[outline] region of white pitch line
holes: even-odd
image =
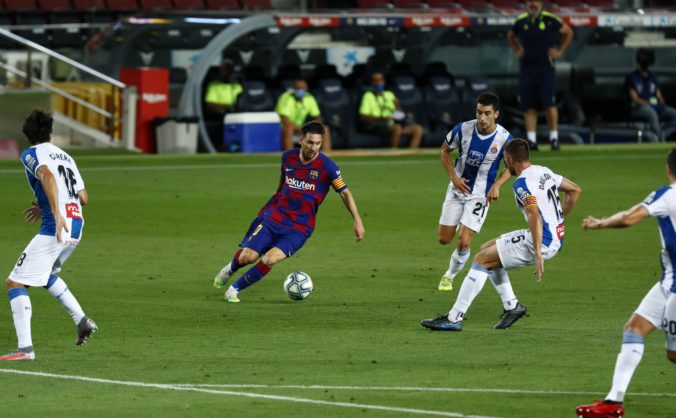
[[[268,163],[232,163],[225,162],[217,164],[212,163],[208,164],[164,165],[120,166],[87,167],[85,168],[80,168],[80,172],[105,172],[146,171],[190,170],[213,169],[235,169],[258,168],[268,168],[279,167],[280,162]],[[391,159],[386,157],[382,157],[386,159],[376,161],[372,160],[362,161],[343,161],[339,164],[341,167],[346,166],[405,165],[428,164],[435,161],[434,159],[416,160]],[[648,159],[656,159],[656,157],[651,155],[625,155],[608,157],[603,155],[588,155],[586,156],[576,156],[574,160],[607,160],[611,158],[615,160]],[[545,161],[570,160],[571,156],[544,156],[536,159],[536,162]],[[0,169],[0,175],[5,174],[22,174],[26,171],[22,169]]]
[[[185,386],[170,384],[161,384],[141,382],[115,380],[72,375],[67,375],[6,369],[0,368],[0,373],[23,375],[56,379],[80,381],[124,386],[148,388],[177,391],[193,392],[261,399],[340,407],[344,408],[367,409],[410,414],[465,418],[500,418],[495,417],[476,415],[466,415],[461,413],[386,406],[380,405],[325,401],[313,399],[283,396],[265,394],[248,392],[240,392],[210,389],[193,386]]]
[[[315,385],[273,385],[251,384],[187,384],[174,384],[177,386],[189,387],[220,388],[242,388],[265,389],[296,389],[319,390],[341,390],[364,391],[409,391],[432,392],[454,392],[487,393],[525,394],[546,395],[580,395],[597,396],[601,392],[575,391],[541,390],[507,389],[499,388],[455,388],[433,387],[418,387],[368,386],[337,386]],[[627,393],[627,396],[652,397],[676,397],[676,393],[651,393]]]

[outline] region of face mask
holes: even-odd
[[[301,99],[303,98],[305,94],[305,90],[303,89],[296,89],[293,91],[293,95],[294,95],[296,99]]]
[[[377,93],[381,93],[384,92],[385,88],[385,85],[383,84],[376,84],[373,86],[373,90]]]

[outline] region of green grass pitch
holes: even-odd
[[[560,153],[538,152],[532,158],[581,185],[582,199],[567,220],[565,249],[545,266],[543,282],[537,285],[529,268],[510,273],[517,296],[527,305],[530,314],[506,331],[492,330],[503,307],[489,282],[470,309],[463,333],[428,332],[418,322],[451,308],[462,276],[451,294],[435,290],[453,247],[439,246],[435,231],[448,180],[436,155],[377,157],[336,157],[359,206],[366,228],[366,240],[354,243],[351,218],[332,191],[318,213],[316,232],[298,254],[276,266],[265,280],[241,293],[241,304],[226,304],[212,284],[213,275],[230,259],[252,218],[276,188],[279,172],[278,157],[234,155],[176,157],[84,155],[77,158],[90,195],[83,241],[60,274],[101,329],[85,347],[74,347],[75,327],[56,301],[42,289],[30,289],[36,362],[0,365],[2,417],[212,417],[398,417],[403,416],[574,417],[574,406],[605,396],[609,387],[625,321],[660,275],[658,230],[654,218],[630,229],[583,232],[579,226],[585,215],[608,215],[641,201],[649,192],[665,184],[666,145],[567,147]],[[676,372],[664,354],[664,335],[660,330],[647,337],[645,355],[633,379],[625,405],[628,417],[676,417]],[[21,212],[33,199],[18,161],[1,161],[0,166],[0,222],[1,228],[0,265],[7,274],[38,228],[24,223]],[[503,189],[472,249],[504,232],[527,227],[515,206],[509,182]],[[298,269],[312,276],[316,291],[307,301],[294,302],[282,290],[283,277]],[[8,301],[0,303],[0,350],[10,351],[17,345]],[[64,375],[91,378],[95,380],[67,380]],[[24,371],[46,375],[6,373]]]

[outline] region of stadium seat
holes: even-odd
[[[464,121],[465,117],[465,113],[460,92],[455,88],[452,76],[448,75],[435,75],[428,78],[428,84],[423,88],[423,92],[428,116],[430,120],[430,127],[429,131],[426,135],[426,142],[430,145],[439,145],[446,135],[456,124]]]
[[[392,78],[392,90],[395,94],[407,116],[407,122],[412,123],[417,123],[425,127],[429,125],[427,118],[427,112],[423,96],[420,88],[416,85],[415,80],[411,75],[400,75]]]
[[[425,2],[418,0],[394,0],[394,7],[397,8],[415,8],[419,9],[424,8],[428,8],[429,6]]]
[[[461,92],[462,105],[465,115],[465,119],[476,119],[476,100],[479,95],[480,94],[489,90],[489,84],[487,79],[481,76],[468,76],[465,81],[465,85]]]
[[[262,81],[248,81],[243,83],[243,92],[237,97],[236,110],[239,112],[254,112],[273,111],[275,104],[268,89]]]
[[[136,0],[106,0],[108,9],[116,11],[138,10],[139,6]]]
[[[271,0],[241,0],[242,8],[245,9],[250,10],[267,9],[271,9],[272,7]]]
[[[24,11],[31,12],[35,11],[39,9],[39,7],[36,0],[4,0],[4,7],[6,11],[16,12],[20,12]]]
[[[204,0],[174,0],[175,7],[180,10],[202,10],[206,8]]]
[[[434,8],[455,8],[459,7],[459,4],[454,0],[427,0],[426,4],[427,3],[429,7]]]
[[[614,0],[584,0],[585,3],[590,6],[595,7],[614,8],[615,4]]]
[[[106,8],[105,3],[104,5],[104,0],[72,0],[72,3],[75,10],[80,11],[88,11],[105,10]]]
[[[491,5],[486,1],[488,0],[457,0],[458,4],[464,8],[467,9],[484,8],[491,7]]]
[[[350,148],[350,132],[354,126],[353,108],[352,103],[348,94],[339,78],[324,78],[318,80],[317,87],[312,92],[318,103],[324,123],[331,129],[331,138],[333,147],[338,148]]]
[[[70,0],[40,0],[40,9],[47,12],[60,11],[67,11],[72,9],[72,6]]]
[[[393,6],[391,2],[386,0],[358,0],[358,7],[361,8],[374,9],[372,8],[383,9],[391,9]]]
[[[150,11],[165,10],[169,10],[173,9],[172,0],[140,0],[142,10]]]
[[[206,0],[206,5],[208,9],[216,10],[225,9],[240,9],[240,5],[237,0]]]
[[[517,0],[490,0],[490,3],[494,6],[500,8],[508,8],[523,9],[524,7],[523,3],[521,1]]]

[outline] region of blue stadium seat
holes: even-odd
[[[340,79],[336,78],[326,78],[318,80],[317,84],[317,88],[313,90],[313,94],[317,101],[325,124],[331,129],[331,137],[333,148],[350,148],[350,133],[354,127],[354,118],[353,105],[347,92],[344,88]]]
[[[270,93],[263,81],[246,81],[243,85],[243,92],[238,97],[237,102],[235,107],[238,112],[254,112],[273,111],[275,104]]]
[[[397,97],[404,111],[407,115],[407,121],[410,123],[417,123],[427,128],[429,125],[424,98],[420,88],[416,85],[415,80],[412,76],[406,75],[397,76],[392,79],[392,90]]]
[[[462,108],[464,109],[465,119],[469,120],[476,118],[476,100],[479,95],[480,94],[489,90],[489,84],[487,79],[481,76],[468,76],[465,82],[465,86],[462,90],[461,99],[462,97]]]
[[[428,83],[423,90],[425,101],[430,122],[430,129],[426,136],[427,145],[439,145],[446,135],[456,124],[464,121],[465,114],[464,112],[461,94],[455,87],[451,76],[437,75],[429,78]]]

